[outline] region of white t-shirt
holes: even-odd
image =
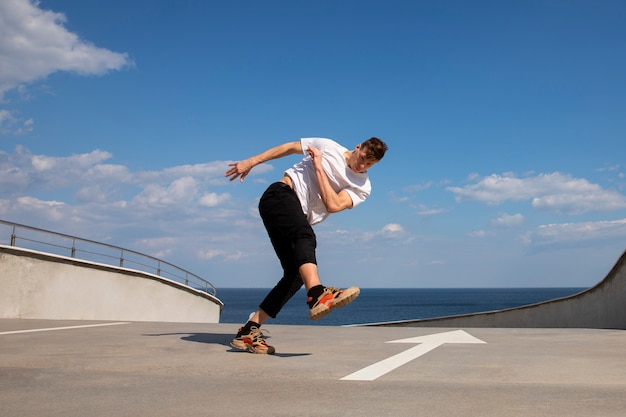
[[[329,214],[320,195],[319,186],[311,158],[307,152],[309,146],[319,149],[323,156],[322,165],[333,190],[338,193],[342,190],[346,191],[352,199],[354,207],[363,202],[371,193],[371,185],[367,173],[356,173],[348,167],[344,154],[349,150],[330,139],[322,138],[302,138],[301,143],[305,156],[302,161],[285,171],[292,181],[294,190],[300,200],[303,212],[306,214],[309,224],[313,225],[322,222]]]

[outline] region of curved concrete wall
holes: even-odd
[[[587,328],[626,329],[626,253],[625,251],[603,281],[590,289],[575,295],[559,299],[511,309],[482,313],[417,320],[367,324],[375,326],[441,327],[469,327],[536,328]]]
[[[223,303],[214,296],[173,281],[151,274],[13,247],[0,245],[0,318],[65,319],[214,323],[218,323]]]

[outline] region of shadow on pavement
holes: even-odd
[[[231,348],[228,352],[241,353],[248,353],[248,352],[232,348],[230,343],[234,335],[230,334],[212,333],[163,333],[159,334],[144,334],[144,336],[161,336],[184,335],[181,340],[193,342],[222,345]],[[278,352],[270,356],[279,357],[293,357],[308,356],[312,354],[308,353],[278,353]],[[265,337],[268,339],[271,337],[267,336]]]

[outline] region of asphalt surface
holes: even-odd
[[[342,416],[560,416],[626,416],[626,331],[587,329],[398,328],[268,325],[268,343],[276,347],[276,355],[258,355],[232,349],[229,344],[238,325],[134,322],[100,322],[0,319],[0,417],[35,416]]]

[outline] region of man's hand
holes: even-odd
[[[314,147],[309,146],[307,149],[307,153],[309,154],[312,159],[313,164],[315,168],[320,168],[322,167],[321,162],[322,164],[322,152],[318,149]]]
[[[226,178],[230,176],[230,182],[240,177],[240,182],[243,182],[245,178],[253,167],[255,165],[249,159],[242,161],[234,163],[228,164],[231,168],[225,173]]]

